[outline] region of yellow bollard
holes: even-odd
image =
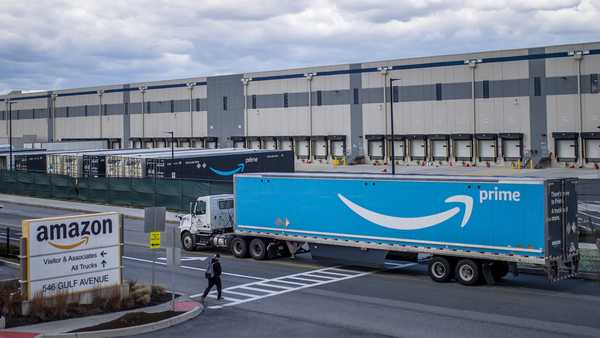
[[[529,168],[532,169],[533,169],[533,162],[530,158],[529,163]]]

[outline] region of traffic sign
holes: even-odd
[[[56,292],[77,292],[122,284],[122,216],[117,213],[103,213],[98,214],[79,215],[28,220],[22,222],[23,241],[26,245],[23,278],[29,299],[40,293],[47,297]]]
[[[149,236],[149,247],[152,249],[157,249],[161,247],[161,232],[155,231],[156,232],[151,232]]]

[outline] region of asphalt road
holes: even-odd
[[[223,279],[226,301],[218,304],[213,298],[208,299],[206,312],[195,319],[178,326],[146,335],[148,337],[417,337],[600,337],[600,282],[569,280],[554,284],[547,283],[543,277],[531,275],[510,276],[503,282],[494,286],[465,287],[454,283],[440,284],[432,282],[425,272],[425,266],[400,262],[386,270],[374,270],[351,267],[335,267],[317,264],[306,256],[295,259],[281,259],[260,262],[249,259],[240,260],[223,253],[222,262],[225,273]],[[206,282],[203,277],[204,260],[210,253],[205,252],[185,253],[182,265],[171,275],[164,265],[164,251],[155,251],[157,264],[152,264],[153,252],[139,245],[125,244],[124,277],[134,280],[150,282],[154,265],[157,282],[169,287],[172,276],[176,282],[174,290],[197,297],[202,291]],[[21,219],[64,214],[68,212],[44,208],[28,207],[5,203],[0,212],[0,224],[18,225]],[[125,219],[125,239],[127,243],[142,243],[145,237],[139,220]],[[0,265],[0,275],[17,274],[13,268]]]

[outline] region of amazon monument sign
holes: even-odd
[[[22,222],[22,231],[26,246],[23,268],[24,279],[29,299],[33,298],[37,294],[48,296],[60,292],[81,292],[121,284],[122,280],[122,216],[117,213],[92,214],[27,220]]]

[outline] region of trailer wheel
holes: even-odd
[[[469,259],[463,259],[458,262],[456,266],[456,278],[461,284],[470,286],[478,283],[480,279],[481,273],[480,269],[480,265],[474,261]]]
[[[431,279],[437,282],[445,282],[449,281],[452,276],[452,265],[447,258],[439,256],[434,256],[429,263],[428,269],[429,273]]]
[[[248,255],[248,244],[247,240],[241,237],[236,237],[232,240],[231,245],[231,250],[234,256],[238,258],[246,258]]]
[[[194,241],[191,233],[187,231],[186,231],[182,234],[181,239],[182,247],[187,251],[193,251],[195,247],[194,245]]]
[[[250,256],[256,260],[263,260],[267,258],[267,246],[264,240],[259,238],[254,238],[250,243],[249,249],[250,255]]]
[[[504,262],[495,262],[492,264],[492,268],[491,272],[493,277],[495,281],[499,281],[507,275],[509,271],[509,267],[508,263]]]

